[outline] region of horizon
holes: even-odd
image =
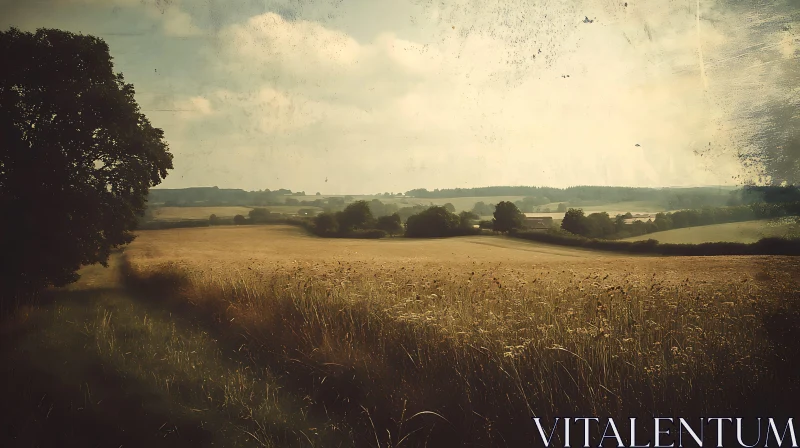
[[[404,191],[373,193],[341,193],[333,194],[320,191],[320,194],[324,196],[373,196],[386,193],[401,194],[405,195],[407,192],[415,190],[426,190],[430,192],[442,190],[461,189],[466,190],[488,188],[548,188],[564,190],[572,188],[581,188],[585,187],[594,188],[623,188],[660,190],[667,189],[696,189],[701,188],[710,189],[714,188],[723,189],[734,189],[743,188],[747,185],[701,185],[645,187],[617,185],[573,185],[565,187],[555,187],[544,185],[483,185],[472,187],[433,188],[419,187]],[[307,196],[316,196],[316,191],[310,194],[309,190],[298,189],[298,190],[282,187],[275,188],[249,189],[230,187],[223,187],[216,185],[208,185],[200,186],[196,185],[192,186],[173,188],[158,186],[150,189],[153,190],[173,190],[188,189],[217,188],[223,190],[242,190],[250,192],[265,191],[289,190],[293,193],[305,192]]]

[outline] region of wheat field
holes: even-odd
[[[792,371],[786,368],[796,357],[789,343],[798,316],[798,262],[788,257],[631,257],[549,246],[498,237],[370,241],[313,238],[290,226],[144,231],[125,252],[128,284],[204,311],[232,334],[245,335],[241,345],[291,390],[306,397],[303,411],[309,426],[302,432],[313,445],[326,446],[336,440],[344,446],[421,446],[423,440],[431,446],[518,446],[536,435],[529,418],[574,415],[682,415],[735,414],[781,410],[799,395]],[[268,425],[258,425],[258,440],[271,440]]]

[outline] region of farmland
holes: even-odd
[[[50,322],[46,332],[25,344],[62,346],[73,339],[81,341],[71,366],[89,357],[122,377],[138,380],[171,409],[164,418],[186,435],[163,434],[175,443],[197,441],[197,418],[234,446],[376,446],[423,446],[426,440],[435,446],[516,446],[536,438],[530,415],[552,418],[561,415],[699,415],[740,410],[777,413],[798,397],[790,334],[800,321],[797,304],[800,285],[791,273],[799,267],[795,259],[780,257],[632,257],[536,244],[497,236],[420,240],[393,238],[377,241],[314,238],[288,225],[144,231],[109,268],[87,267],[83,281],[68,290],[59,307],[39,311],[39,322]],[[86,383],[97,396],[104,388]],[[67,294],[79,294],[80,301],[70,302]]]
[[[185,220],[208,219],[213,213],[219,218],[231,218],[239,214],[246,216],[253,207],[235,206],[220,206],[206,207],[202,206],[184,207],[168,207],[162,206],[153,208],[153,219],[159,221],[172,221]],[[290,214],[295,214],[301,209],[321,210],[317,207],[303,206],[281,205],[273,205],[260,207],[268,210],[273,213]]]
[[[768,220],[755,220],[750,221],[691,227],[652,233],[636,237],[624,239],[621,241],[638,241],[650,239],[655,239],[662,243],[685,244],[696,244],[708,242],[731,242],[752,243],[766,237],[785,237],[792,225],[790,222],[778,223]]]
[[[518,446],[537,437],[529,415],[550,419],[563,415],[697,415],[740,410],[779,414],[799,397],[792,332],[800,325],[798,261],[787,257],[638,257],[545,245],[498,236],[418,240],[395,238],[380,240],[318,239],[293,226],[271,225],[145,231],[106,267],[84,267],[81,282],[56,292],[55,304],[24,312],[3,334],[22,334],[4,347],[21,347],[37,356],[29,360],[14,348],[15,375],[36,379],[58,357],[59,374],[82,387],[62,390],[27,379],[26,387],[4,391],[11,405],[45,395],[45,406],[16,415],[19,428],[45,427],[56,434],[82,416],[64,404],[92,394],[84,412],[115,416],[114,407],[126,409],[118,418],[139,425],[133,434],[109,433],[109,439],[142,444],[151,433],[173,446],[191,446],[216,438],[232,446],[422,446],[427,441],[436,446]],[[146,391],[147,400],[125,398],[131,381]],[[38,331],[8,330],[28,325]]]
[[[200,206],[196,207],[155,207],[153,213],[153,219],[157,220],[172,221],[181,220],[208,219],[212,214],[216,214],[220,218],[231,218],[238,214],[247,215],[251,208],[239,206],[223,206],[205,207]]]

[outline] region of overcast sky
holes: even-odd
[[[797,0],[761,2],[753,0],[548,0],[530,1],[440,0],[0,0],[0,29],[51,27],[100,36],[109,43],[115,66],[136,87],[137,100],[154,125],[164,129],[176,166],[161,187],[213,186],[252,189],[282,188],[335,194],[496,185],[532,185],[564,187],[574,185],[671,186],[733,184],[742,173],[735,153],[745,148],[756,124],[748,115],[773,100],[800,96],[796,77],[800,44]]]

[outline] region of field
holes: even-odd
[[[220,218],[231,218],[238,214],[247,215],[251,209],[250,207],[230,206],[217,206],[213,207],[155,207],[153,213],[154,220],[173,221],[195,219],[208,219],[212,214],[216,214]]]
[[[785,237],[790,228],[791,224],[787,223],[774,223],[769,220],[757,220],[742,222],[708,225],[657,232],[625,239],[621,241],[637,241],[651,239],[655,239],[662,243],[685,244],[696,244],[708,242],[730,242],[753,243],[764,237]]]
[[[211,443],[232,446],[535,446],[539,436],[529,417],[585,416],[627,416],[788,415],[799,397],[796,337],[800,327],[798,261],[789,257],[635,257],[550,246],[495,236],[423,240],[392,239],[378,240],[317,239],[287,225],[145,231],[106,269],[91,266],[80,283],[62,292],[57,305],[31,311],[15,325],[36,321],[41,329],[7,344],[49,360],[66,358],[59,375],[71,374],[75,390],[60,400],[84,403],[85,413],[114,419],[113,409],[123,407],[131,445],[144,444],[149,433],[163,446],[197,446]],[[51,415],[54,386],[5,391],[11,403],[19,394],[43,402],[15,415],[22,434],[54,427],[56,421],[76,422],[63,404]],[[33,378],[42,365],[19,359],[16,374]],[[129,398],[119,394],[108,377],[146,392]]]
[[[216,214],[220,218],[231,218],[238,214],[240,214],[246,217],[253,207],[233,206],[224,206],[206,207],[201,206],[197,207],[155,207],[153,216],[155,220],[170,221],[198,219],[208,219],[211,214]],[[322,210],[318,207],[306,206],[272,205],[274,206],[259,206],[259,208],[264,208],[273,213],[295,214],[301,209],[305,209]]]

